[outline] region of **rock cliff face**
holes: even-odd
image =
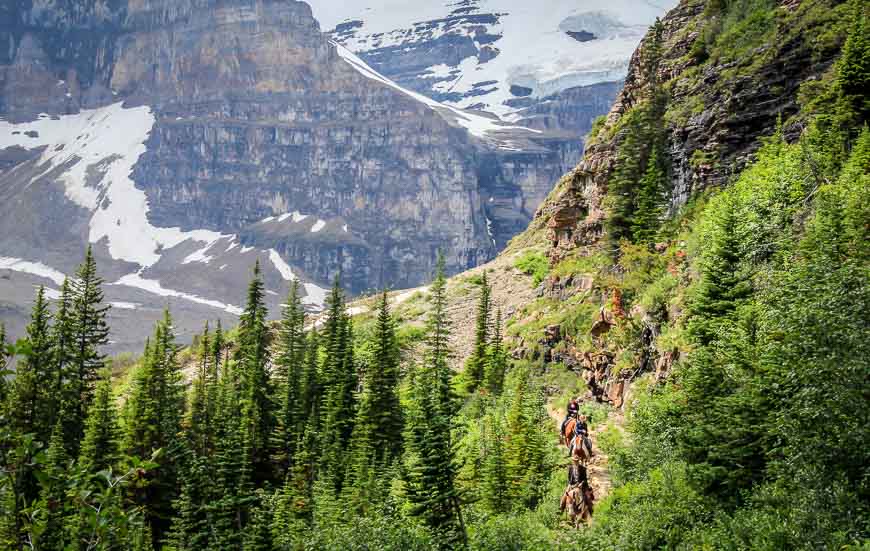
[[[692,46],[701,39],[705,23],[705,1],[684,0],[662,19],[661,57],[657,74],[662,87],[668,91],[667,109],[664,118],[671,187],[668,191],[671,214],[692,196],[706,189],[724,185],[752,159],[763,138],[773,133],[778,120],[786,120],[797,112],[798,89],[802,83],[818,78],[831,66],[837,49],[813,44],[813,27],[782,43],[765,44],[738,59],[720,63],[699,59]],[[551,196],[538,210],[532,228],[547,228],[552,257],[555,261],[574,248],[594,245],[604,233],[602,223],[607,214],[602,204],[625,132],[620,124],[626,114],[642,102],[647,85],[647,55],[653,38],[648,34],[633,55],[624,86],[610,110],[605,124],[588,145],[580,164],[562,179]],[[799,131],[798,123],[784,129],[787,138]],[[798,4],[784,1],[778,10],[794,10]]]
[[[627,116],[650,98],[650,78],[653,73],[666,97],[663,119],[669,187],[666,191],[671,215],[698,193],[728,184],[753,158],[763,139],[776,131],[778,121],[783,121],[782,133],[786,140],[796,139],[802,128],[798,106],[799,87],[824,77],[839,53],[837,38],[819,39],[827,23],[817,11],[808,16],[810,6],[794,1],[773,2],[764,14],[777,22],[759,42],[746,47],[728,44],[732,49],[710,57],[702,45],[705,35],[722,28],[707,9],[708,3],[698,0],[683,0],[662,19],[660,56],[653,65],[654,34],[647,35],[633,56],[624,86],[600,130],[591,138],[581,163],[560,180],[550,197],[542,204],[526,235],[517,241],[547,245],[551,264],[600,252],[608,213],[607,195],[627,134]],[[558,325],[548,329],[541,343],[545,354],[557,354],[551,361],[560,361],[583,374],[593,395],[621,406],[631,377],[648,370],[661,380],[680,356],[677,350],[656,349],[661,324],[640,310],[624,312],[619,288],[583,272],[550,277],[539,290],[540,294],[564,301],[584,297],[585,303],[600,306],[599,319],[588,332],[593,351],[578,352],[571,338],[560,334]],[[641,323],[641,346],[632,370],[622,372],[615,367],[621,345],[605,338],[615,322],[630,315]],[[686,252],[682,252],[668,269],[677,274]],[[667,312],[668,319],[678,319],[680,312]],[[661,253],[669,244],[661,243],[654,249]],[[516,351],[521,356],[528,353],[527,346]]]
[[[459,271],[487,260],[526,224],[558,175],[578,161],[582,146],[578,134],[509,125],[487,115],[443,106],[383,78],[323,34],[307,3],[287,0],[0,0],[0,188],[5,200],[0,207],[0,257],[36,262],[63,273],[71,272],[87,241],[96,244],[107,278],[138,289],[163,290],[155,296],[198,297],[211,303],[242,295],[245,267],[259,257],[274,291],[281,294],[288,278],[304,279],[310,305],[318,304],[324,288],[338,272],[352,293],[384,286],[414,286],[429,279],[438,249],[446,252],[449,271]]]

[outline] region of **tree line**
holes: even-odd
[[[467,436],[468,401],[489,403],[501,397],[508,365],[502,342],[500,311],[493,325],[489,284],[482,280],[477,336],[468,379],[453,379],[446,286],[442,261],[430,289],[424,336],[410,359],[404,357],[387,291],[379,296],[376,316],[361,338],[356,334],[338,278],[333,285],[321,323],[313,324],[302,305],[298,281],[292,283],[279,321],[269,322],[259,264],[255,265],[238,327],[229,331],[207,323],[187,352],[178,344],[169,310],[157,323],[127,381],[112,381],[103,350],[109,335],[101,284],[90,248],[82,265],[66,283],[52,313],[43,288],[38,290],[25,340],[4,346],[3,363],[14,353],[19,359],[12,376],[2,383],[2,539],[4,548],[67,549],[297,549],[330,530],[348,526],[360,518],[398,522],[397,537],[440,548],[459,548],[469,543],[462,510],[478,498],[466,491],[479,485],[492,489],[485,501],[495,513],[510,509],[504,499],[533,493],[528,456],[519,436],[534,436],[542,418],[531,413],[525,379],[516,384],[517,398],[506,422],[494,419],[485,447],[497,450],[478,472],[485,449],[460,445]],[[535,468],[547,469],[541,456]]]

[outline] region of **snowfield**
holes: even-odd
[[[464,128],[476,137],[495,142],[500,149],[511,150],[515,149],[508,140],[500,140],[492,134],[498,131],[515,130],[537,134],[541,131],[518,126],[507,125],[498,119],[475,114],[444,104],[440,103],[425,96],[402,87],[374,70],[361,59],[339,43],[332,41],[340,56],[359,72],[368,78],[377,81],[411,97],[443,115],[447,120]]]
[[[452,105],[464,108],[481,103],[490,111],[504,118],[517,110],[503,103],[514,97],[509,90],[514,85],[530,89],[533,97],[542,97],[572,87],[619,80],[624,77],[631,54],[649,26],[669,9],[676,5],[676,0],[472,0],[460,4],[452,0],[363,0],[356,2],[337,2],[333,0],[307,0],[325,32],[343,23],[356,22],[333,36],[355,54],[418,44],[435,40],[446,34],[473,35],[485,23],[487,34],[498,37],[490,46],[498,49],[498,55],[481,63],[477,55],[464,58],[456,67],[440,63],[429,67],[424,76],[433,79],[432,90],[438,92],[450,91],[467,94],[475,90],[475,84],[496,81],[484,94],[466,96]],[[492,15],[496,23],[489,24],[474,20],[461,20],[465,15]],[[583,41],[573,38],[569,33],[591,33],[593,38]],[[476,43],[479,52],[485,45]]]
[[[187,231],[176,228],[155,227],[148,220],[149,206],[145,192],[137,188],[131,178],[133,167],[147,150],[145,144],[156,121],[149,107],[126,108],[119,102],[99,109],[83,110],[77,114],[54,117],[43,115],[33,122],[14,124],[0,119],[0,149],[17,146],[27,149],[45,148],[37,162],[40,172],[32,181],[37,183],[40,178],[59,166],[67,168],[60,178],[67,198],[90,212],[88,242],[95,243],[106,240],[111,258],[136,264],[140,269],[121,278],[115,285],[133,287],[161,296],[179,298],[221,309],[234,314],[242,313],[238,307],[185,292],[163,288],[158,281],[141,278],[142,270],[158,263],[167,251],[186,243],[198,244],[195,250],[182,260],[182,264],[209,263],[224,249],[216,247],[221,241],[227,243],[224,255],[238,246],[237,236],[202,229]],[[46,277],[60,286],[65,274],[39,262],[0,256],[0,268]],[[257,252],[267,256],[284,280],[296,279],[291,269],[275,250]],[[309,283],[311,288],[305,304],[322,308],[322,289]],[[289,217],[299,223],[309,216],[294,212],[276,218],[281,221]],[[253,251],[253,247],[242,247],[237,254]],[[133,309],[129,303],[120,302],[122,309]],[[318,232],[325,223],[318,220],[315,224]]]

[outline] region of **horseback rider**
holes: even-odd
[[[568,485],[560,501],[560,510],[564,512],[567,508],[569,512],[569,517],[576,525],[577,521],[587,519],[592,515],[593,507],[594,494],[588,479],[586,467],[581,464],[579,458],[573,456],[572,463],[568,469]],[[578,490],[582,504],[577,502],[578,496]]]
[[[577,398],[572,398],[569,402],[567,406],[567,413],[565,418],[561,426],[560,435],[564,434],[566,425],[571,418],[576,417],[579,410],[579,402]]]
[[[589,438],[588,423],[587,415],[580,415],[578,418],[574,428],[574,435],[580,437],[588,452],[590,459],[593,455],[591,441]]]
[[[572,460],[572,465],[569,466],[568,471],[568,478],[567,480],[569,488],[573,486],[582,485],[585,487],[588,483],[587,468],[580,464],[579,458],[575,457]]]

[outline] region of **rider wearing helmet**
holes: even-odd
[[[569,402],[567,406],[567,412],[566,417],[563,422],[561,426],[560,434],[564,434],[566,426],[568,422],[572,417],[576,417],[579,410],[579,402],[576,398],[572,398]]]

